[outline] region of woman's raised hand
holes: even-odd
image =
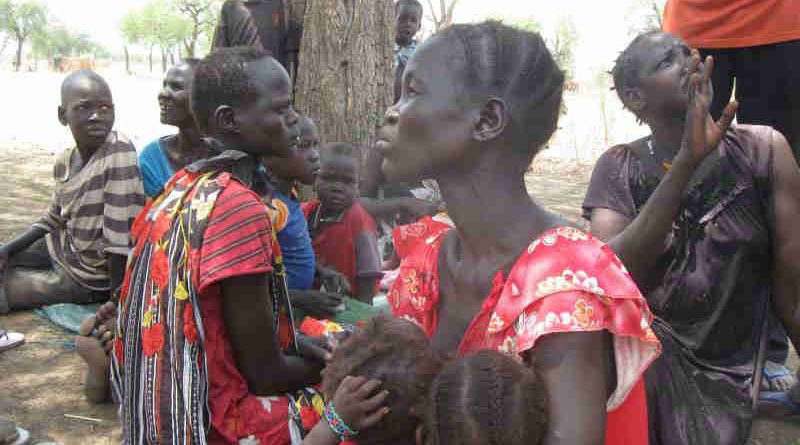
[[[739,104],[734,101],[727,105],[718,121],[714,121],[709,112],[713,96],[713,92],[710,80],[714,67],[714,59],[710,56],[706,57],[705,63],[701,63],[701,57],[697,50],[693,48],[688,69],[688,83],[689,103],[686,114],[686,122],[683,145],[681,149],[693,164],[697,165],[716,149],[735,116]]]

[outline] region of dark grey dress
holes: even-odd
[[[754,356],[758,346],[760,329],[765,316],[774,317],[768,303],[772,288],[773,261],[771,235],[774,231],[772,182],[773,130],[769,127],[740,125],[728,131],[718,150],[698,168],[659,261],[647,280],[638,283],[658,319],[654,328],[665,350],[646,375],[650,421],[651,444],[744,444],[749,434],[752,416],[746,380],[752,377]],[[611,148],[597,162],[583,206],[586,218],[594,208],[607,208],[631,217],[638,214],[661,180],[664,172],[646,149],[646,138],[632,143]]]

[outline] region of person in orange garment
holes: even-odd
[[[711,110],[713,118],[718,118],[730,98],[735,85],[736,100],[740,103],[737,118],[739,123],[768,125],[781,132],[794,149],[795,157],[800,160],[800,3],[796,0],[669,0],[664,11],[663,30],[678,35],[690,46],[699,49],[702,57],[712,56],[716,62],[712,80],[715,93]]]

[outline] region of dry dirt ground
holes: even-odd
[[[38,437],[48,437],[64,444],[105,444],[118,442],[120,430],[112,405],[94,406],[84,401],[82,394],[82,365],[71,344],[71,337],[30,311],[0,317],[0,325],[7,329],[22,332],[27,336],[27,345],[0,354],[0,416],[10,419],[30,429]],[[0,240],[5,240],[37,218],[45,208],[50,195],[50,171],[54,156],[46,151],[35,149],[0,149],[0,174],[6,183],[6,194],[0,197]],[[591,170],[590,166],[543,159],[536,162],[529,178],[529,189],[538,200],[549,208],[576,222],[580,220],[579,207]],[[800,445],[800,426],[780,423],[759,421],[750,444],[757,445]],[[79,416],[90,419],[76,419],[67,416]],[[793,368],[798,366],[794,358]]]

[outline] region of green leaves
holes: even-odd
[[[127,44],[139,44],[150,47],[158,46],[165,50],[180,45],[185,49],[188,57],[193,57],[200,37],[205,35],[210,41],[220,4],[219,0],[152,0],[140,8],[127,12],[120,24],[120,29]]]

